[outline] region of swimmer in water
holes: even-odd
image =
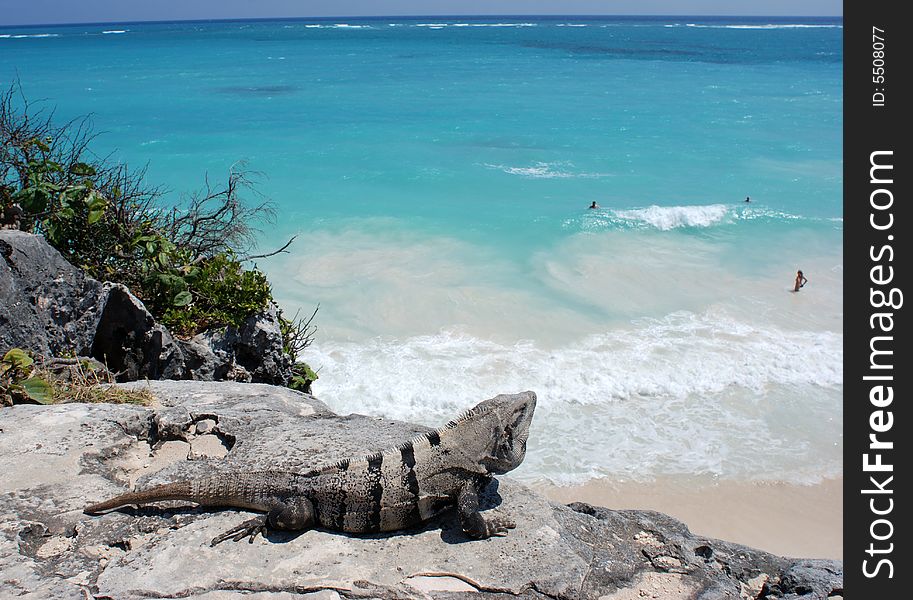
[[[801,270],[798,269],[793,292],[798,292],[808,281]]]
[[[589,209],[598,209],[600,208],[596,201],[593,201],[591,205],[590,204]]]

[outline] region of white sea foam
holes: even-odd
[[[41,33],[39,34],[24,34],[10,35],[5,37],[10,37],[14,39],[39,38],[53,38],[60,37],[60,34],[52,33]]]
[[[613,211],[614,216],[620,219],[643,223],[660,230],[668,230],[681,227],[707,227],[719,223],[730,215],[730,207],[722,204],[713,205],[683,206],[659,206],[655,205],[644,208]]]
[[[478,401],[499,393],[533,389],[540,396],[527,462],[517,475],[527,479],[546,478],[563,483],[578,483],[599,475],[643,479],[672,474],[710,474],[733,478],[764,479],[766,473],[774,473],[777,479],[804,482],[839,473],[840,400],[842,385],[842,336],[836,333],[763,328],[733,319],[713,310],[699,314],[678,312],[661,319],[644,319],[627,328],[594,335],[563,347],[546,349],[526,341],[507,346],[453,331],[404,339],[376,338],[363,343],[316,344],[304,356],[321,373],[316,392],[337,410],[376,414],[435,425]]]
[[[573,164],[566,162],[537,162],[530,166],[515,166],[485,163],[482,165],[488,168],[500,170],[507,174],[539,179],[568,178],[598,178],[607,177],[611,174],[605,173],[576,172],[567,169],[573,169]]]
[[[366,29],[370,29],[373,27],[369,25],[362,25],[342,23],[332,24],[333,25],[327,24],[328,25],[320,24],[306,24],[305,27],[307,28],[320,29]]]
[[[818,28],[843,28],[843,25],[829,24],[735,24],[721,25],[701,24],[687,23],[686,27],[703,28],[738,29],[795,29]]]
[[[538,25],[535,23],[471,23],[470,26],[475,27],[535,27]]]
[[[101,33],[105,34],[125,34],[130,30],[106,30]]]
[[[414,27],[427,27],[431,29],[442,29],[445,27],[536,27],[537,23],[416,23],[411,26]],[[401,23],[391,23],[390,26],[401,26]]]
[[[681,228],[704,228],[735,223],[741,221],[766,220],[788,220],[817,222],[821,221],[834,222],[842,222],[840,218],[809,217],[772,209],[762,206],[713,204],[707,205],[664,206],[651,205],[647,207],[624,209],[611,209],[605,208],[595,211],[589,211],[581,217],[569,218],[563,222],[564,229],[579,229],[585,231],[594,231],[629,228],[642,228],[666,231]]]

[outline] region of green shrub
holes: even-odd
[[[160,272],[152,275],[147,288],[152,294],[151,301],[161,316],[161,321],[178,335],[192,335],[205,329],[231,325],[239,328],[247,318],[266,309],[272,300],[271,288],[265,275],[257,269],[245,270],[239,261],[226,252],[214,256],[195,265],[165,273]]]
[[[309,394],[311,393],[311,384],[319,378],[316,372],[312,370],[308,364],[303,362],[296,362],[293,368],[293,374],[288,386],[289,388]]]

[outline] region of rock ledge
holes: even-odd
[[[210,549],[209,539],[250,516],[245,511],[200,509],[174,502],[166,508],[126,509],[98,517],[83,515],[82,507],[131,487],[233,469],[296,469],[392,446],[427,429],[417,425],[358,415],[338,416],[313,397],[270,385],[162,381],[148,384],[161,403],[151,408],[117,405],[16,406],[0,411],[0,573],[0,597],[75,599],[95,598],[130,599],[163,598],[227,599],[450,598],[529,598],[639,600],[643,598],[820,599],[842,596],[842,564],[838,561],[787,559],[727,542],[695,536],[680,522],[653,511],[618,511],[577,503],[566,506],[555,504],[505,476],[487,490],[486,501],[491,510],[507,512],[518,524],[507,537],[467,541],[453,516],[446,515],[419,529],[395,534],[359,536],[313,530],[298,534],[274,533],[253,543],[226,543]]]

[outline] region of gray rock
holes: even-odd
[[[237,333],[234,349],[235,361],[250,373],[253,381],[281,385],[287,384],[292,375],[291,369],[293,361],[283,350],[283,343],[278,310],[276,304],[271,304],[265,312],[248,317]]]
[[[16,230],[1,230],[0,235],[0,352],[12,347],[21,347],[47,355],[59,355],[72,352],[82,355],[89,355],[104,305],[106,292],[102,283],[86,277],[82,271],[72,266],[40,237]]]
[[[104,361],[108,369],[118,375],[119,381],[133,381],[143,379],[177,379],[185,377],[184,356],[174,339],[165,327],[157,323],[141,301],[124,286],[110,283],[104,285],[107,295],[103,301],[104,308],[96,330],[91,349],[91,356]]]
[[[178,342],[184,355],[187,378],[201,380],[226,380],[242,382],[253,382],[286,385],[291,378],[292,359],[284,352],[277,307],[272,303],[267,310],[262,313],[248,317],[240,328],[228,327],[205,331],[188,340]]]
[[[211,419],[204,419],[196,422],[196,433],[199,435],[204,435],[210,433],[215,428],[216,424],[215,420]]]
[[[149,382],[160,403],[152,408],[118,405],[17,406],[0,411],[0,536],[0,597],[83,598],[81,588],[100,597],[127,599],[174,597],[207,599],[232,598],[600,598],[619,600],[642,598],[784,598],[823,599],[842,586],[842,564],[835,561],[786,559],[735,544],[693,535],[683,523],[651,511],[618,511],[578,504],[556,505],[506,476],[486,491],[485,507],[511,516],[518,524],[505,538],[467,541],[453,515],[445,515],[418,529],[386,535],[349,535],[316,530],[299,533],[274,532],[251,543],[226,543],[210,549],[207,540],[251,516],[240,510],[206,510],[176,503],[118,511],[95,518],[80,513],[83,506],[130,488],[232,469],[299,469],[392,446],[427,429],[420,426],[361,415],[337,416],[315,398],[286,389],[257,384],[178,382]],[[221,443],[225,452],[193,453],[193,444],[206,437],[210,448]],[[197,423],[214,422],[203,436],[198,435]]]
[[[226,380],[287,384],[291,377],[292,359],[284,352],[277,308],[273,304],[263,313],[249,317],[240,328],[224,327],[201,333],[190,340],[176,340],[164,326],[156,322],[140,300],[122,285],[98,282],[70,264],[41,237],[18,231],[4,230],[0,232],[0,354],[13,346],[28,349],[48,357],[66,355],[90,356],[104,362],[110,371],[118,374],[118,380],[171,379]]]

